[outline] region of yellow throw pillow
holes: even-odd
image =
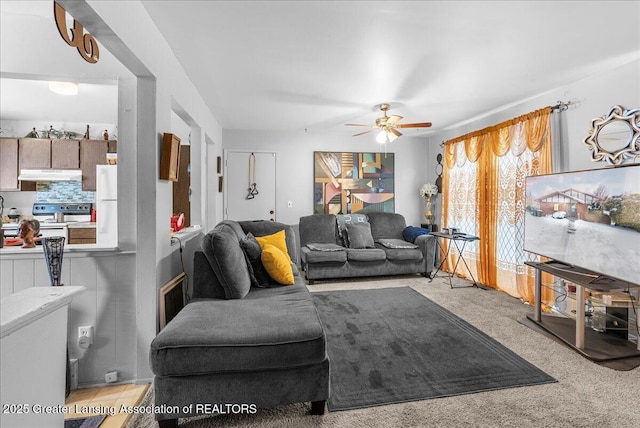
[[[280,284],[285,285],[294,285],[294,276],[290,261],[288,260],[288,256],[275,246],[267,243],[262,249],[261,260],[264,267],[271,278]]]
[[[289,263],[293,263],[287,250],[285,230],[284,229],[274,234],[259,237],[255,237],[263,251],[266,245],[269,244],[274,246],[284,253],[289,262]]]

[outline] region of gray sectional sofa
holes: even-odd
[[[265,407],[298,402],[311,402],[311,413],[323,414],[329,393],[329,361],[327,356],[325,335],[312,299],[295,265],[299,259],[296,235],[294,227],[274,222],[245,222],[223,221],[204,237],[202,247],[194,256],[193,291],[192,301],[169,322],[151,343],[150,362],[154,376],[155,404],[168,412],[155,414],[160,426],[177,426],[177,418],[200,415],[208,410],[196,407],[196,403],[210,403],[223,405],[242,404]],[[285,229],[287,250],[293,262],[294,284],[251,286],[257,274],[252,267],[251,252],[242,248],[253,240],[248,234],[258,237],[272,234]]]
[[[407,227],[405,219],[402,215],[393,213],[368,213],[366,217],[362,216],[356,221],[339,224],[339,218],[332,214],[319,214],[302,217],[299,223],[301,265],[310,284],[319,279],[406,274],[418,273],[429,277],[434,268],[436,249],[436,237],[428,234],[417,236],[413,242],[405,241],[403,233]]]

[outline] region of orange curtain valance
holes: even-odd
[[[504,156],[511,148],[512,141],[526,141],[527,147],[533,152],[539,151],[543,146],[549,125],[548,117],[553,109],[549,106],[480,130],[474,131],[444,142],[444,152],[445,164],[450,168],[456,161],[456,153],[455,144],[464,140],[465,153],[469,161],[476,162],[480,156],[484,147],[488,145],[496,156]],[[510,133],[524,133],[523,138],[510,138]],[[524,128],[516,126],[524,121]],[[524,149],[519,147],[513,147],[517,151]]]

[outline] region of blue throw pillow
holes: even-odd
[[[425,235],[430,233],[430,230],[422,228],[411,226],[407,226],[403,231],[403,237],[406,241],[411,242],[415,242],[416,238],[421,235]]]

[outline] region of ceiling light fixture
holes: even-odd
[[[398,136],[391,132],[383,130],[379,133],[378,133],[376,137],[376,141],[381,144],[384,144],[388,142],[392,142],[398,138]]]
[[[70,82],[49,82],[49,89],[53,92],[63,95],[78,95],[78,84]]]

